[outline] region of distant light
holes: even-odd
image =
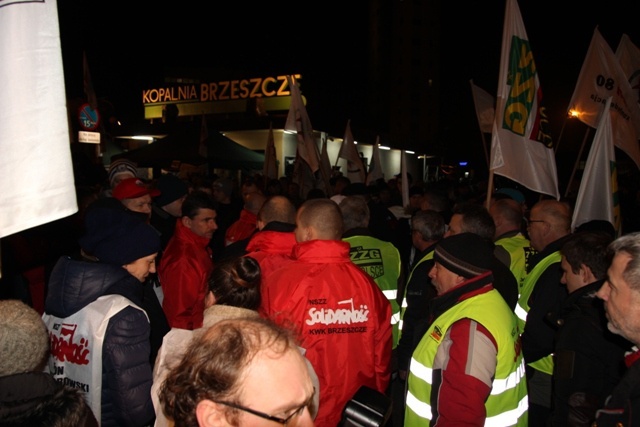
[[[152,141],[154,140],[154,138],[150,136],[133,136],[131,139],[137,140]]]
[[[467,166],[468,164],[468,162],[466,161],[460,161],[459,164],[459,166]]]
[[[288,129],[284,129],[284,131],[283,129],[284,133],[289,134],[297,134],[297,131],[290,130]]]
[[[580,112],[576,111],[578,110],[571,109],[568,114],[570,118],[576,118],[580,116]]]
[[[387,146],[385,146],[379,145],[379,149],[386,150],[390,150],[391,148]]]
[[[354,145],[357,145],[358,143],[358,142],[354,140]]]
[[[404,151],[408,154],[415,154],[415,152],[410,150],[406,150]]]

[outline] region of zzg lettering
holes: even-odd
[[[78,342],[74,342],[74,336],[77,329],[77,324],[63,324],[54,324],[54,329],[59,331],[59,336],[50,331],[51,355],[57,360],[62,362],[67,361],[74,364],[85,365],[89,363],[88,356],[90,352],[88,348],[89,343],[87,339],[83,337]]]
[[[384,275],[384,265],[381,252],[379,249],[373,248],[363,248],[363,246],[359,246],[350,248],[350,260],[375,280],[376,279]]]

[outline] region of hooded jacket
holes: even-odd
[[[150,392],[152,381],[152,368],[149,362],[150,348],[150,324],[144,311],[128,305],[109,320],[102,348],[102,361],[101,426],[144,426],[153,420],[154,412]],[[122,267],[108,264],[79,261],[66,257],[61,257],[51,273],[47,297],[45,303],[45,313],[62,318],[69,317],[104,295],[122,295],[138,306],[142,304],[142,284]]]

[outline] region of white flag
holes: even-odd
[[[379,135],[378,135],[372,149],[372,158],[370,163],[368,172],[366,180],[367,185],[375,184],[378,179],[384,179],[384,174],[382,170],[382,166],[380,158],[379,147],[380,139]]]
[[[0,238],[74,214],[78,210],[77,205],[71,154],[57,7],[55,0],[41,2],[7,2],[0,7],[0,111],[0,192],[2,199],[0,206]],[[20,179],[20,185],[16,185],[16,179]]]
[[[534,191],[552,196],[559,200],[556,165],[550,136],[547,132],[547,119],[541,104],[542,96],[539,78],[528,39],[516,0],[506,0],[506,7],[502,43],[500,68],[496,104],[496,112],[492,132],[490,171],[513,180]]]
[[[623,34],[616,51],[616,56],[624,73],[628,80],[632,90],[636,97],[636,101],[640,101],[640,50],[630,39],[627,34]]]
[[[618,60],[610,47],[596,27],[576,84],[573,95],[569,104],[569,108],[578,112],[578,118],[584,123],[593,128],[597,127],[606,99],[612,96],[611,110],[613,114],[611,118],[614,144],[621,149],[640,167],[640,147],[637,142],[640,134],[640,108],[637,102],[638,96],[634,94]]]
[[[277,161],[272,124],[270,126],[265,152],[265,156],[263,170],[263,176],[267,179],[277,179],[278,177]]]
[[[365,171],[363,162],[358,152],[350,127],[350,120],[348,120],[346,127],[344,136],[338,156],[340,158],[347,159],[347,176],[352,183],[365,183]]]
[[[287,119],[284,130],[296,132],[297,136],[297,151],[299,155],[308,165],[313,174],[319,169],[319,155],[317,146],[313,134],[313,129],[304,104],[302,98],[299,87],[293,76],[287,76],[287,79],[291,94],[291,103]]]
[[[495,98],[483,89],[474,84],[472,79],[470,82],[478,123],[482,133],[491,133],[495,115]]]
[[[605,220],[613,224],[619,236],[621,231],[621,221],[617,182],[617,172],[613,141],[613,135],[611,117],[614,113],[610,112],[602,115],[595,134],[586,164],[575,204],[572,222],[572,230],[590,220]],[[608,98],[604,112],[609,112],[612,97]]]

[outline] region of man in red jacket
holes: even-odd
[[[312,199],[305,202],[297,212],[295,233],[297,242],[292,251],[294,261],[263,278],[263,312],[274,319],[297,326],[301,341],[301,346],[306,349],[306,356],[313,366],[318,376],[320,385],[320,397],[319,410],[315,422],[317,426],[336,426],[340,420],[343,407],[363,384],[385,394],[389,383],[392,336],[391,326],[388,320],[392,314],[390,304],[373,280],[350,260],[348,243],[341,240],[343,228],[342,217],[338,204],[328,199]]]
[[[182,217],[177,221],[176,229],[165,250],[158,268],[158,275],[164,296],[162,306],[170,326],[176,328],[191,330],[201,328],[203,321],[205,295],[209,292],[207,280],[214,266],[208,245],[213,234],[217,227],[215,206],[212,198],[206,192],[191,192],[182,203]]]
[[[264,203],[257,216],[257,224],[258,232],[251,237],[246,247],[247,255],[259,261],[262,277],[268,276],[275,270],[282,267],[287,263],[294,261],[291,257],[292,249],[296,243],[295,231],[295,223],[296,209],[293,204],[286,196],[272,196]]]

